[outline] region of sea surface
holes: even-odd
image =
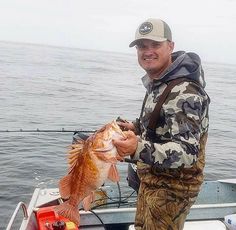
[[[65,175],[67,169],[66,154],[72,139],[72,132],[40,132],[36,130],[44,130],[59,131],[63,129],[71,131],[76,130],[95,130],[119,116],[131,121],[139,116],[140,109],[145,91],[140,79],[144,74],[137,63],[135,54],[127,54],[69,48],[45,46],[28,44],[0,42],[0,230],[4,230],[19,200],[28,203],[33,192],[36,187],[56,187],[61,176]],[[236,86],[236,65],[203,62],[207,84],[206,90],[211,98],[210,113],[210,126],[206,158],[205,179],[210,180],[232,178],[236,176]],[[121,189],[124,193],[128,189],[125,180],[127,164],[120,163],[119,168],[122,175]]]

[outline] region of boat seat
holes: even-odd
[[[186,221],[185,223],[184,230],[216,230],[227,230],[227,229],[224,223],[218,220],[213,220],[215,221]],[[129,230],[135,230],[134,225],[130,225],[129,228]]]

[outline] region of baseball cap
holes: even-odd
[[[135,36],[135,40],[130,43],[129,47],[132,47],[136,45],[139,40],[143,39],[147,39],[160,42],[165,41],[167,40],[172,41],[172,34],[170,28],[167,23],[160,19],[157,19],[151,18],[149,19],[148,19],[140,25],[139,26],[136,31]]]

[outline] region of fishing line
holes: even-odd
[[[126,202],[125,201],[132,197],[132,195],[136,193],[136,191],[132,191],[131,194],[123,199],[122,202]],[[137,195],[134,196],[137,197]],[[129,201],[127,201],[127,202],[128,202]]]
[[[107,195],[107,193],[101,189],[100,191],[102,192],[104,196],[108,199],[115,202],[111,203],[113,204],[118,202],[125,203],[127,202],[124,202],[134,195],[136,192],[135,190],[130,193],[131,194],[125,197],[122,197],[120,186],[118,181],[117,183],[119,196],[119,200],[113,198]],[[105,199],[106,198],[101,198],[96,200],[94,201],[104,201]],[[133,196],[136,197],[137,197],[137,195]]]
[[[90,210],[88,210],[92,213],[98,218],[105,230],[107,229],[106,226],[103,221],[94,211]]]
[[[132,203],[127,200],[131,197],[132,197],[132,195],[136,193],[136,191],[132,191],[131,194],[125,197],[119,201],[120,200],[114,200],[116,199],[112,198],[105,194],[108,199],[114,202],[108,202],[101,204],[96,205],[92,207],[93,210],[103,206],[107,206],[111,205],[118,204],[121,206],[127,206],[125,205]],[[106,199],[97,199],[99,200],[95,200],[95,202],[98,201],[102,201]],[[136,203],[136,201],[131,202],[134,203]],[[133,196],[136,197],[137,197],[137,195]]]
[[[104,228],[106,230],[106,226],[103,221],[98,215],[99,214],[97,214],[93,211],[91,210],[87,210],[96,216],[99,220]],[[85,209],[82,208],[79,209],[80,211]]]
[[[0,130],[0,133],[37,133],[41,132],[50,133],[58,133],[62,132],[63,134],[63,132],[68,133],[76,133],[74,132],[83,133],[94,133],[97,131],[95,130],[68,130],[63,128],[61,129],[56,130],[42,129],[27,129],[29,130],[25,129],[11,130],[6,129],[8,130]]]
[[[119,194],[119,198],[118,209],[120,207],[121,203],[121,190],[119,182],[117,182],[117,185]]]
[[[117,205],[118,203],[118,201],[113,201],[115,202],[108,202],[103,204],[97,205],[91,208],[93,209],[90,210],[95,210],[96,209],[104,206],[107,207],[113,205]],[[122,206],[127,207],[127,205],[132,206],[128,204],[131,204],[127,201],[123,202],[121,202],[121,204],[119,208]],[[136,202],[134,202],[132,203],[136,204]]]

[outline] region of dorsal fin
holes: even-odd
[[[73,144],[72,143],[71,148],[68,152],[68,162],[70,170],[71,171],[74,167],[75,166],[79,156],[80,156],[81,153],[82,155],[84,144],[84,142],[80,142],[80,143]]]
[[[60,179],[59,184],[59,188],[60,194],[62,198],[67,199],[70,197],[71,193],[71,185],[70,187],[71,181],[71,174],[67,175]]]

